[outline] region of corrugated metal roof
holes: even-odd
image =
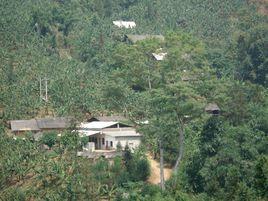
[[[38,126],[37,121],[34,119],[30,119],[32,120],[14,120],[10,121],[11,126],[11,130],[14,131],[38,131],[40,130]]]
[[[114,137],[129,137],[134,136],[132,137],[137,137],[141,136],[141,134],[136,132],[135,129],[131,130],[123,130],[117,129],[119,130],[107,131],[103,131],[103,134],[108,135]]]
[[[136,137],[141,136],[141,134],[136,132],[136,130],[134,129],[123,129],[119,128],[115,129],[116,128],[112,129],[106,129],[101,131],[99,130],[77,130],[77,133],[78,131],[80,137],[91,136],[100,133],[114,137],[126,137],[131,136]]]
[[[10,121],[12,131],[38,131],[44,129],[62,129],[67,128],[69,127],[71,123],[71,119],[69,118],[62,117],[59,117],[55,118],[45,118],[39,119],[21,120],[14,120]]]
[[[128,34],[126,35],[129,40],[134,43],[136,43],[138,41],[142,40],[156,38],[154,39],[164,40],[164,36],[160,35],[136,35]]]
[[[210,103],[206,106],[205,111],[220,111],[220,109],[217,104],[213,103]]]
[[[123,27],[126,28],[132,28],[136,27],[136,23],[133,21],[125,21],[119,20],[121,21],[113,21],[113,24],[121,28]]]
[[[80,130],[76,131],[78,132],[80,137],[82,137],[94,135],[100,133],[100,131],[85,130]]]
[[[161,61],[164,59],[167,54],[168,53],[152,53],[152,54],[156,60]]]
[[[79,127],[83,129],[83,128],[86,129],[101,129],[106,128],[117,124],[120,122],[109,121],[111,122],[107,121],[108,122],[104,121],[106,122],[102,121],[92,121],[94,122],[85,123],[81,123]]]
[[[70,120],[69,118],[61,117],[58,117],[54,118],[48,118],[38,119],[36,120],[39,128],[42,129],[57,129],[68,128],[70,125]]]

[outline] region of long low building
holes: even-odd
[[[119,122],[115,122],[93,121],[94,122],[85,123],[81,123],[77,131],[78,131],[81,137],[85,136],[89,138],[89,142],[94,142],[95,146],[95,149],[104,150],[110,150],[115,149],[120,146],[123,150],[127,145],[132,149],[137,148],[140,144],[142,135],[140,133],[136,132],[135,128],[134,128],[130,126]]]
[[[120,20],[118,21],[113,21],[113,24],[120,28],[132,28],[136,27],[136,23],[133,21],[124,21]]]
[[[43,131],[58,130],[62,130],[66,129],[71,126],[71,118],[61,117],[56,117],[52,118],[42,118],[38,119],[22,120],[11,120],[10,123],[11,127],[11,131],[17,134],[23,133],[26,132],[31,132],[35,133]]]

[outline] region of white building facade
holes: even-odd
[[[117,21],[113,21],[113,24],[116,26],[120,28],[135,28],[136,27],[136,23],[133,21],[124,21],[121,20]]]
[[[134,149],[138,147],[140,145],[142,136],[141,134],[136,132],[135,128],[132,127],[118,122],[106,122],[97,121],[93,122],[87,123],[82,123],[79,128],[78,131],[81,137],[85,137],[86,135],[89,139],[89,142],[94,142],[95,144],[95,149],[98,150],[114,150],[120,147],[121,148],[123,149],[128,145],[130,149]]]

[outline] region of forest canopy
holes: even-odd
[[[268,129],[268,42],[267,1],[221,0],[199,0],[195,1],[183,0],[113,0],[27,0],[21,1],[9,0],[0,0],[0,185],[0,200],[179,200],[268,200],[268,141],[267,137]],[[127,118],[143,136],[142,146],[133,153],[126,148],[124,156],[114,158],[111,164],[103,158],[95,162],[76,156],[77,151],[81,149],[84,142],[77,134],[66,129],[60,138],[56,133],[48,133],[38,142],[34,140],[33,134],[29,132],[22,138],[11,133],[9,124],[10,120],[39,118],[47,116],[71,116],[80,122],[86,119],[88,115],[121,115]],[[165,189],[147,182],[151,171],[147,154],[153,155],[159,161],[161,153],[166,164],[173,168],[171,178],[165,182]],[[48,101],[40,100],[39,79],[48,79]],[[135,21],[136,28],[119,28],[112,23],[116,20]],[[159,36],[165,40],[153,36],[134,42],[128,39],[128,35]],[[210,104],[218,105],[219,111],[216,115],[207,112],[206,107]],[[161,53],[165,55],[163,60],[156,60],[152,53]],[[41,148],[44,144],[48,146],[48,151]]]

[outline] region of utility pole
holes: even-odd
[[[44,100],[47,104],[48,100],[48,81],[47,77],[43,78],[43,80],[40,76],[39,81],[40,85],[39,83],[40,93],[40,101]],[[43,83],[44,81],[44,89],[43,86],[42,81]],[[45,95],[44,93],[43,91],[45,91]]]
[[[151,65],[150,60],[145,63],[149,62],[147,63],[149,64],[145,64],[148,65],[148,85],[150,91],[152,89],[151,78],[151,69],[150,71]],[[147,54],[150,59],[151,57],[151,53],[147,52],[146,51],[146,56]]]
[[[48,86],[47,88],[48,81],[47,83],[48,79],[46,77],[45,80],[45,101],[48,102]]]
[[[39,80],[39,85],[40,99],[40,103],[42,100],[42,81],[40,77]]]
[[[40,102],[45,101],[45,114],[47,115],[49,114],[48,109],[48,79],[47,77],[41,78],[40,76],[39,80],[40,84]],[[44,85],[43,87],[43,83],[44,81]]]

